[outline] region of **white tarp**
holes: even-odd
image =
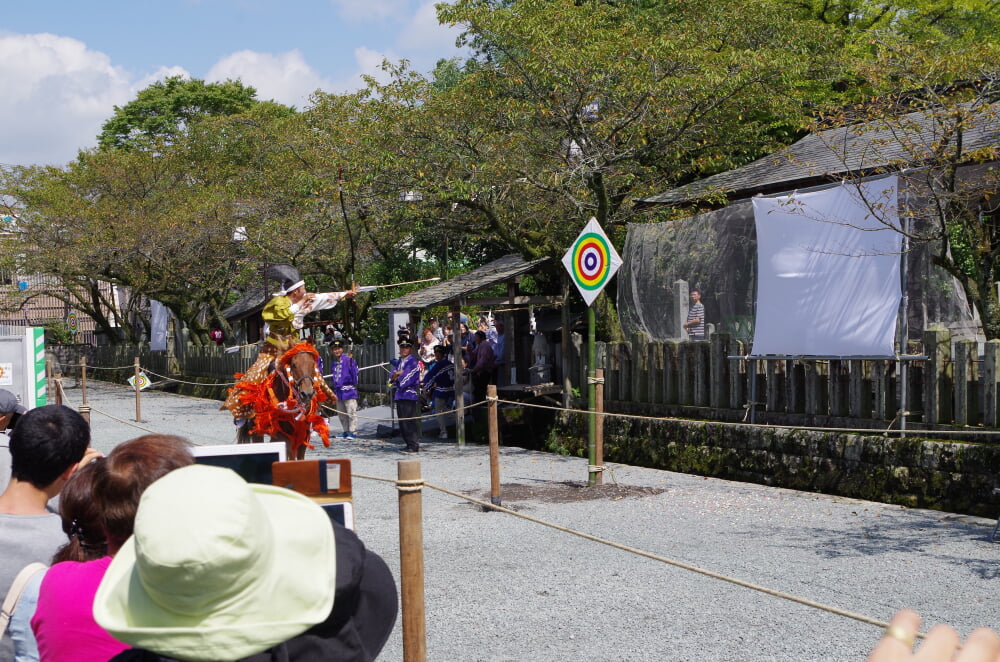
[[[150,351],[166,351],[167,347],[167,331],[170,315],[170,311],[161,302],[152,299],[150,302],[151,326],[150,339]]]
[[[860,183],[848,183],[827,189],[785,196],[753,199],[757,236],[758,264],[757,302],[752,352],[756,355],[854,356],[893,356],[898,310],[901,298],[900,267],[902,235],[891,227],[898,227],[897,178],[893,176]]]

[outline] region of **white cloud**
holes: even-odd
[[[114,106],[126,103],[133,93],[128,76],[124,70],[113,65],[105,54],[89,50],[79,40],[48,34],[7,34],[0,34],[0,79],[3,83],[0,123],[4,128],[0,138],[0,164],[64,164],[76,157],[77,149],[94,146],[102,124],[112,115]]]
[[[451,57],[448,53],[454,50],[455,41],[461,32],[460,28],[439,24],[434,4],[439,0],[433,0],[420,6],[409,22],[407,26],[401,30],[396,46],[403,51],[410,52],[415,50],[428,52],[439,57]]]
[[[340,17],[345,20],[354,22],[363,21],[377,21],[394,18],[407,12],[409,0],[331,0],[331,4],[336,8]]]
[[[209,82],[219,82],[229,79],[238,79],[257,90],[257,98],[261,100],[273,100],[288,105],[292,105],[300,109],[304,108],[309,96],[318,89],[329,89],[330,84],[307,64],[300,51],[296,50],[276,55],[246,50],[228,55],[213,65],[206,75],[205,80]]]

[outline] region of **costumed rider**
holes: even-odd
[[[333,356],[331,378],[332,387],[337,399],[334,404],[343,430],[342,438],[351,439],[356,438],[357,422],[357,405],[358,393],[357,389],[358,373],[358,366],[355,360],[344,351],[346,341],[339,339],[333,341],[330,345]]]
[[[237,425],[241,426],[254,415],[253,405],[240,395],[246,391],[240,384],[259,384],[267,380],[272,362],[299,343],[299,332],[304,326],[304,317],[309,313],[332,308],[343,299],[355,297],[356,289],[338,292],[310,293],[306,291],[305,284],[296,268],[286,263],[269,266],[265,273],[266,278],[280,282],[281,287],[264,307],[262,316],[266,324],[265,331],[266,337],[258,358],[231,391],[220,409],[228,409],[232,414]],[[317,380],[331,402],[336,397],[323,380]]]

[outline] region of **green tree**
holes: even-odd
[[[101,149],[146,147],[172,143],[193,125],[206,117],[241,114],[258,103],[255,89],[244,85],[239,81],[228,80],[222,83],[207,83],[202,80],[175,76],[154,83],[139,92],[134,100],[121,107],[116,106],[114,115],[105,122],[98,137],[98,144]]]
[[[1000,75],[996,63],[1000,57],[1000,43],[982,41],[975,43],[953,42],[944,46],[937,42],[911,41],[900,37],[881,40],[877,59],[857,66],[855,72],[874,93],[866,104],[832,110],[820,119],[826,125],[845,125],[849,138],[828,145],[856,176],[903,171],[908,193],[902,206],[905,232],[913,246],[929,248],[932,261],[956,279],[980,316],[987,339],[1000,338],[1000,306],[996,284],[1000,277],[1000,203],[996,193],[1000,184],[1000,141],[996,138],[1000,121]]]

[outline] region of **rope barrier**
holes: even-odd
[[[458,411],[457,408],[440,412],[434,412],[412,417],[398,417],[386,419],[387,418],[364,416],[358,413],[355,418],[380,422],[407,420],[422,420],[431,419],[439,415],[453,414]],[[468,411],[474,408],[487,404],[486,401],[480,401],[482,402],[465,405],[464,410]],[[338,414],[340,413],[335,410],[325,403],[322,407],[325,411]]]
[[[157,373],[147,368],[143,368],[139,368],[146,373],[160,378],[165,381],[176,383],[199,386],[220,387],[230,387],[234,386],[236,382],[218,383],[205,383],[186,381],[178,379]]]
[[[438,491],[488,509],[514,516],[533,523],[643,557],[718,580],[723,581],[805,606],[827,612],[881,628],[889,628],[889,623],[860,614],[769,588],[650,552],[553,523],[488,502],[476,499],[464,494],[430,483],[421,481],[424,487]],[[400,481],[374,476],[352,473],[354,478],[399,484]],[[916,637],[923,639],[925,634],[917,632]]]
[[[909,428],[905,430],[825,427],[762,424],[763,423],[740,423],[724,421],[686,419],[675,417],[660,417],[618,413],[600,412],[538,404],[534,403],[499,399],[499,403],[578,414],[615,418],[657,421],[677,421],[710,423],[714,425],[732,427],[750,427],[810,431],[840,432],[855,434],[876,434],[899,433],[911,436],[919,435],[924,436],[931,436],[937,433],[943,435],[963,434],[976,435],[1000,435],[1000,430],[988,430],[984,429],[970,430],[928,430],[913,428]]]

